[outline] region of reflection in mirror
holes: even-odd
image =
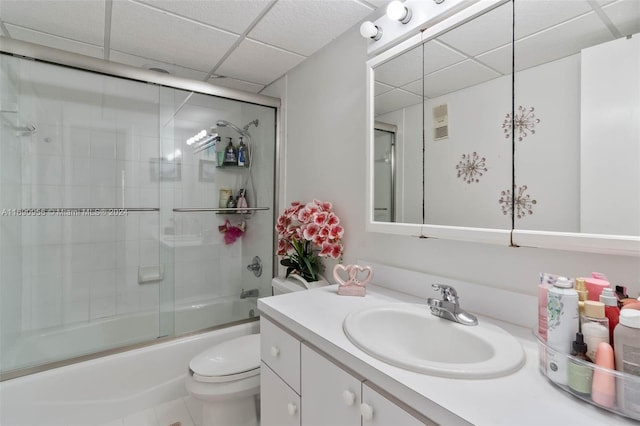
[[[565,1],[561,0],[533,1],[516,0],[515,5],[515,133],[515,164],[516,208],[515,229],[542,231],[640,236],[640,2],[636,0]]]
[[[387,123],[376,122],[374,136],[374,192],[373,196],[374,204],[374,220],[381,222],[395,222],[396,189],[395,178],[395,162],[396,134],[397,130],[396,126],[385,124]]]
[[[374,104],[376,123],[383,122],[394,126],[397,130],[395,134],[396,143],[395,156],[395,222],[408,223],[423,223],[422,208],[423,194],[422,181],[423,177],[422,156],[423,149],[422,132],[422,47],[419,46],[382,64],[374,69],[375,83],[374,89],[375,93]],[[380,199],[386,188],[378,187],[378,182],[374,175],[373,197]],[[379,215],[374,212],[374,221],[385,221],[379,218]],[[384,198],[391,198],[390,193]],[[386,182],[382,185],[388,186]]]
[[[375,67],[375,119],[397,125],[399,139],[397,161],[398,187],[398,211],[405,211],[397,222],[507,230],[511,228],[510,194],[512,166],[512,145],[503,136],[504,130],[498,125],[511,108],[512,93],[510,45],[512,38],[512,3],[506,2],[457,27],[429,39],[425,43]],[[506,46],[509,51],[506,55],[499,49]]]

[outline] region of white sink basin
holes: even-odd
[[[355,345],[368,354],[382,361],[411,371],[449,378],[492,378],[510,374],[518,370],[525,362],[524,352],[519,342],[511,335],[499,327],[486,323],[470,326],[460,324],[434,316],[426,304],[395,303],[361,310],[350,313],[344,320],[343,327],[345,334]]]

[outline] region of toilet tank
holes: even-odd
[[[307,288],[304,283],[300,280],[298,280],[294,277],[290,276],[289,278],[276,277],[272,279],[272,283],[273,295],[277,295],[299,291],[306,290]],[[311,289],[327,285],[329,285],[328,281],[323,280],[319,281],[313,282],[308,283],[309,289]]]

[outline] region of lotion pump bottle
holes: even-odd
[[[595,361],[597,348],[600,342],[604,342],[609,343],[609,325],[608,320],[605,316],[604,304],[590,300],[585,302],[585,312],[582,318],[582,327],[581,327],[587,347],[587,356],[591,361]]]
[[[548,290],[547,319],[548,326],[547,335],[547,343],[550,349],[547,354],[547,374],[550,379],[559,384],[568,385],[567,356],[571,351],[573,338],[579,330],[578,299],[578,293],[574,290],[572,281],[564,277],[558,277],[553,287]]]
[[[619,323],[620,309],[618,306],[618,302],[616,294],[612,288],[604,288],[600,296],[600,302],[604,303],[605,315],[608,319],[609,325],[609,337],[610,343],[615,349],[614,338],[614,330]]]

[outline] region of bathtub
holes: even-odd
[[[222,297],[203,302],[192,303],[184,302],[176,305],[173,311],[159,315],[157,310],[100,319],[84,323],[62,326],[25,333],[13,342],[10,349],[2,352],[2,370],[6,372],[20,368],[25,368],[66,359],[133,344],[152,341],[158,338],[161,322],[166,334],[179,335],[249,318],[256,314],[256,299],[240,299],[228,297]]]
[[[187,395],[184,385],[184,379],[190,359],[199,352],[217,343],[239,336],[259,332],[258,320],[233,326],[174,339],[141,348],[101,357],[5,381],[0,383],[0,422],[3,426],[68,425],[88,426],[101,424]],[[193,325],[196,320],[188,314],[189,308],[176,311],[176,324]],[[191,306],[191,311],[204,315],[207,310],[220,303]],[[251,305],[250,301],[242,300],[234,308],[239,311]],[[233,304],[223,304],[233,311]],[[249,318],[248,311],[243,318]],[[182,313],[185,317],[180,319]]]

